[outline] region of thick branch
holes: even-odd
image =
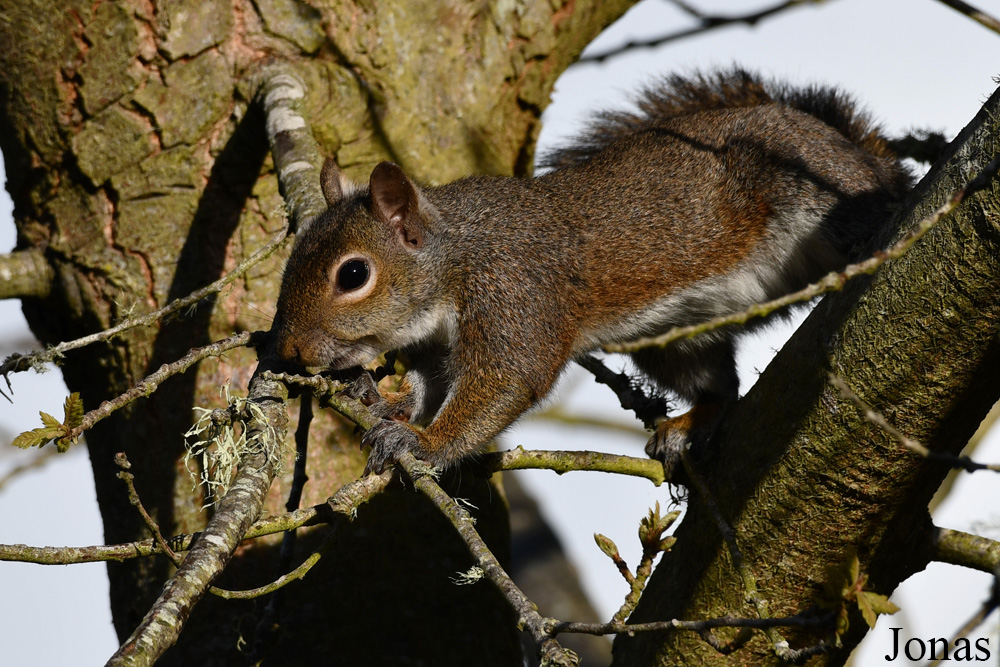
[[[935,544],[934,558],[941,562],[962,566],[992,574],[1000,567],[1000,542],[960,531],[943,528],[935,528],[934,540]]]
[[[49,294],[54,276],[52,268],[45,259],[43,252],[37,249],[29,249],[10,253],[5,255],[0,255],[0,299],[19,298],[46,298]]]
[[[289,211],[293,232],[303,230],[317,216],[327,208],[320,188],[319,167],[323,162],[319,148],[302,113],[302,106],[305,96],[305,86],[292,72],[292,68],[283,64],[276,64],[264,69],[256,96],[265,113],[267,134],[282,194],[285,198]]]
[[[192,610],[204,595],[212,581],[221,573],[250,526],[260,514],[267,491],[274,477],[287,419],[285,408],[287,390],[281,383],[262,379],[258,376],[251,383],[250,398],[260,409],[248,425],[250,436],[248,440],[258,443],[257,449],[240,468],[235,481],[219,504],[217,510],[182,564],[138,627],[109,661],[107,665],[151,665],[177,640]]]

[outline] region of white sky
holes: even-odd
[[[996,85],[992,80],[1000,68],[1000,37],[934,0],[834,0],[794,10],[750,28],[737,26],[656,48],[636,50],[605,63],[574,66],[559,80],[540,143],[540,149],[573,134],[591,111],[620,104],[623,97],[659,74],[737,63],[792,81],[834,83],[856,94],[893,134],[921,126],[956,134],[973,116]],[[104,565],[50,567],[0,563],[0,624],[5,665],[102,665],[118,646],[110,622]],[[630,565],[639,558],[635,532],[639,519],[655,501],[669,502],[669,491],[635,480],[583,473],[560,476],[536,470],[519,476],[540,497],[542,506],[577,565],[598,608],[606,618],[618,607],[626,590],[618,574],[593,543],[592,534],[600,531],[616,541]],[[22,474],[0,492],[0,542],[45,545],[89,545],[103,542],[87,456],[82,447],[34,472]],[[892,646],[888,626],[904,627],[904,636],[949,636],[988,595],[989,576],[938,564],[903,584],[893,599],[905,609],[870,633],[855,664],[882,663]],[[977,527],[1000,539],[1000,483],[981,473],[963,477],[934,517],[939,525],[968,530]],[[14,377],[15,405],[0,399],[0,438],[9,440],[15,433],[38,426],[37,410],[59,415],[66,391],[57,372],[41,376],[22,374]],[[504,437],[506,445],[558,449],[596,449],[641,454],[642,439],[562,428],[527,420]],[[665,0],[646,0],[597,40],[591,49],[603,51],[629,40],[649,38],[689,26],[692,22]],[[614,398],[575,372],[562,382],[567,409],[625,420]],[[787,333],[780,333],[746,344],[740,361],[744,392]],[[0,301],[0,355],[24,345],[24,324],[17,303]],[[694,4],[722,15],[770,5],[736,0],[690,0]],[[0,196],[0,251],[14,246],[9,199]],[[0,474],[31,459],[34,454],[0,446]],[[976,455],[981,460],[1000,461],[1000,434],[995,433]],[[993,655],[1000,650],[995,613],[988,623]],[[974,0],[981,8],[1000,15],[997,0]]]

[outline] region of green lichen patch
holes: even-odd
[[[313,129],[313,134],[322,149],[331,153],[341,145],[357,141],[366,126],[370,125],[370,112],[368,106],[368,98],[357,78],[347,68],[328,62],[314,62],[301,68],[300,73],[307,90],[313,91],[308,97],[305,112]]]
[[[176,261],[198,207],[199,192],[178,191],[141,199],[122,202],[119,206],[119,214],[116,227],[116,242],[122,246],[145,256],[153,272],[154,294],[158,304],[165,304],[177,267]]]
[[[181,57],[196,55],[226,40],[232,31],[234,18],[231,3],[226,0],[168,0],[159,4],[158,16],[164,24],[160,27],[166,33],[160,47],[171,61]]]
[[[60,188],[57,196],[45,203],[45,210],[57,226],[58,232],[52,244],[57,248],[76,254],[84,254],[107,247],[104,232],[104,220],[98,196],[87,192],[81,188]]]
[[[263,21],[266,30],[272,34],[292,42],[308,55],[319,50],[326,38],[322,26],[320,12],[301,0],[254,0],[254,4]]]
[[[113,177],[111,183],[121,200],[128,200],[152,194],[161,194],[177,188],[193,189],[197,187],[202,166],[197,158],[197,152],[193,147],[181,145],[150,156],[131,168]]]
[[[215,51],[209,51],[190,61],[173,63],[164,73],[165,83],[151,81],[134,96],[135,102],[153,115],[161,136],[162,145],[167,148],[183,143],[191,144],[200,140],[210,126],[228,110],[232,96],[232,88],[224,83],[232,78],[231,69],[225,58]]]
[[[88,114],[96,113],[135,89],[141,81],[143,73],[136,60],[139,47],[139,33],[132,14],[119,3],[104,3],[97,7],[94,18],[85,31],[84,38],[89,46],[78,72],[81,80],[80,93],[84,107]]]
[[[82,129],[72,140],[72,147],[80,169],[95,185],[100,185],[113,175],[136,163],[154,151],[155,147],[149,128],[138,115],[126,111],[117,106],[112,106],[104,112],[85,122]]]

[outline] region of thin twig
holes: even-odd
[[[753,305],[742,311],[714,318],[703,323],[673,328],[661,335],[626,343],[603,345],[605,352],[629,353],[650,347],[664,347],[677,339],[688,338],[732,324],[742,324],[754,318],[763,316],[790,305],[807,301],[828,292],[841,290],[848,281],[858,276],[872,274],[888,261],[902,256],[942,219],[952,211],[967,198],[987,186],[1000,170],[1000,156],[985,166],[980,173],[955,192],[936,210],[919,221],[898,241],[885,250],[878,252],[864,261],[849,265],[839,272],[831,272],[816,282],[800,290],[769,301]]]
[[[55,361],[62,357],[65,352],[84,347],[90,344],[110,339],[132,328],[153,325],[159,320],[195,304],[207,297],[220,291],[255,265],[272,254],[287,239],[288,229],[287,223],[272,240],[238,265],[235,269],[211,284],[195,291],[187,296],[174,300],[162,308],[146,315],[128,319],[111,328],[39,351],[23,354],[16,353],[8,357],[0,367],[0,375],[6,376],[10,373],[24,371],[36,365]]]
[[[597,471],[641,477],[648,479],[657,487],[665,481],[662,464],[652,459],[587,451],[542,451],[526,450],[519,446],[511,450],[480,455],[477,460],[482,466],[491,471],[529,469],[548,469],[560,474],[575,471]]]
[[[576,470],[585,471],[601,471],[645,477],[655,484],[663,482],[662,466],[653,460],[590,452],[528,451],[519,448],[509,451],[482,455],[482,464],[487,470],[538,469],[551,469],[559,473]],[[326,503],[263,519],[253,524],[246,534],[245,540],[280,533],[302,527],[328,523],[329,512],[348,514],[386,486],[387,477],[369,475],[342,488]],[[0,561],[27,562],[44,565],[62,565],[109,561],[120,561],[163,553],[153,539],[114,545],[100,545],[81,547],[35,547],[19,544],[8,545],[0,544]],[[176,535],[166,540],[175,552],[187,551],[202,533]]]
[[[631,41],[620,47],[596,54],[584,56],[578,59],[577,63],[600,62],[639,48],[652,48],[685,38],[702,34],[718,28],[738,24],[754,27],[758,22],[792,8],[806,4],[819,4],[825,0],[786,0],[766,9],[738,16],[725,16],[704,14],[687,3],[676,0],[672,3],[699,21],[694,27],[681,30],[649,40],[639,40]]]
[[[432,475],[432,469],[408,452],[400,456],[397,463],[406,473],[416,488],[424,494],[449,521],[461,536],[483,572],[504,596],[513,610],[518,614],[519,624],[527,629],[534,641],[542,664],[567,666],[579,664],[576,656],[553,639],[549,630],[552,620],[541,617],[534,605],[517,586],[505,571],[475,529],[468,513],[437,484]]]
[[[115,462],[121,469],[117,475],[126,485],[130,503],[136,508],[154,539],[161,552],[169,558],[175,567],[179,567],[183,559],[172,549],[164,538],[156,521],[149,515],[142,502],[134,484],[134,476],[130,471],[131,465],[123,451],[115,455]],[[317,560],[318,556],[269,584],[258,588],[244,591],[233,591],[210,586],[209,593],[225,599],[249,599],[267,594],[282,587],[291,581],[303,577]]]
[[[304,487],[308,479],[306,468],[308,448],[308,435],[313,416],[311,392],[306,391],[301,394],[298,423],[295,434],[296,452],[292,482],[285,508],[287,512],[293,512],[299,508]],[[256,625],[254,636],[254,645],[248,660],[248,664],[258,664],[276,628],[283,596],[279,593],[271,597]],[[288,570],[292,561],[297,534],[296,529],[284,532],[279,552],[279,573]],[[310,555],[309,559],[286,577],[290,577],[302,569],[302,577],[322,555],[317,551]],[[323,551],[331,545],[332,541],[328,535]]]
[[[134,476],[130,471],[131,465],[124,452],[120,452],[115,455],[115,464],[121,469],[117,475],[126,485],[130,503],[136,508],[156,543],[175,566],[179,566],[182,560],[170,547],[164,538],[157,523],[146,510],[139,496],[134,484]]]
[[[976,462],[966,456],[956,456],[949,453],[932,451],[920,442],[907,436],[891,425],[882,414],[870,407],[865,401],[852,391],[843,379],[833,373],[828,373],[828,380],[840,393],[843,397],[853,403],[863,414],[866,420],[877,426],[902,445],[906,449],[930,461],[945,464],[953,468],[962,469],[968,472],[974,472],[980,470],[991,470],[995,472],[1000,472],[1000,464],[984,464]]]
[[[768,618],[739,618],[727,616],[718,618],[696,621],[674,619],[665,621],[630,624],[618,622],[606,623],[587,623],[565,622],[556,624],[552,630],[553,634],[566,633],[575,633],[597,635],[622,634],[632,634],[638,632],[656,632],[674,629],[678,629],[696,632],[726,627],[747,628],[762,630],[779,627],[816,627],[830,624],[833,620],[833,615],[829,613],[818,614],[807,612],[795,616]]]
[[[1000,34],[1000,20],[993,16],[984,12],[961,0],[939,0],[944,4],[964,14],[989,29]]]
[[[261,332],[240,332],[230,337],[190,351],[178,360],[165,364],[122,394],[115,398],[104,402],[97,408],[86,413],[79,425],[68,432],[65,439],[74,443],[83,432],[91,428],[97,423],[121,408],[139,398],[148,396],[154,392],[162,382],[173,376],[184,372],[202,359],[212,356],[218,356],[232,349],[247,345],[256,337],[260,336]]]

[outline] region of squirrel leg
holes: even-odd
[[[660,386],[691,402],[693,407],[686,413],[659,421],[645,448],[647,455],[662,462],[669,479],[679,464],[681,454],[691,446],[699,446],[710,438],[726,410],[738,397],[739,380],[736,371],[733,342],[731,336],[707,342],[694,340],[680,341],[663,349],[647,349],[632,354],[633,361],[638,369],[650,377]]]

